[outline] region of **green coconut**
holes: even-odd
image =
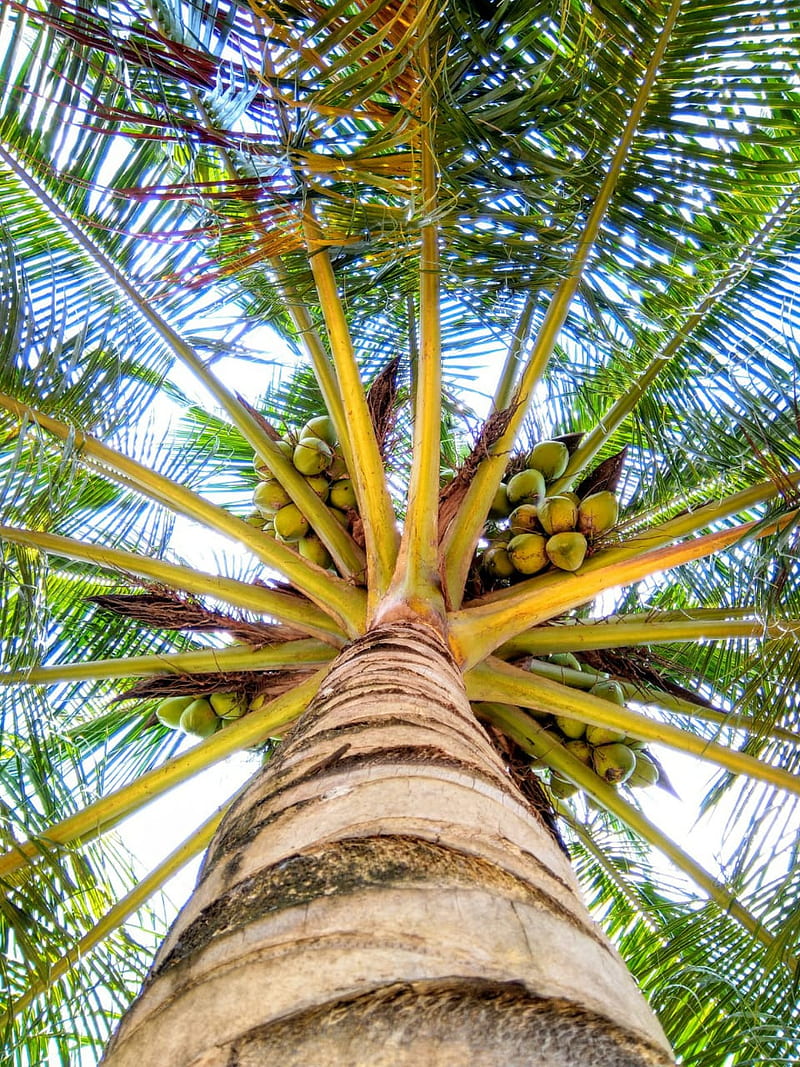
[[[331,484],[328,498],[331,505],[341,510],[356,507],[356,495],[353,482],[349,478],[344,478],[336,481]]]
[[[571,572],[576,571],[583,563],[587,549],[587,543],[585,538],[582,534],[575,532],[560,532],[550,537],[546,543],[546,550],[549,560],[560,569]]]
[[[546,490],[544,479],[541,473],[537,470],[523,470],[513,476],[507,483],[507,495],[509,504],[513,508],[520,504],[536,504],[545,496]]]
[[[546,532],[551,535],[574,530],[577,524],[578,510],[574,502],[564,495],[548,496],[539,506],[538,511],[539,521]]]
[[[549,783],[552,794],[559,799],[566,799],[574,795],[579,791],[579,787],[575,784],[555,775],[551,775],[550,783]]]
[[[344,458],[341,454],[334,452],[331,462],[326,472],[327,476],[333,481],[348,477],[348,470]]]
[[[337,434],[332,420],[327,416],[320,416],[308,420],[301,429],[299,436],[301,440],[305,438],[312,437],[320,439],[330,446],[334,446],[337,442]]]
[[[528,456],[527,467],[540,471],[547,482],[552,481],[562,475],[566,469],[569,459],[569,450],[563,442],[554,440],[547,440],[537,444]]]
[[[157,706],[155,710],[156,717],[164,725],[172,729],[177,729],[180,724],[180,720],[183,713],[190,704],[195,700],[195,696],[174,696],[163,699]]]
[[[623,742],[624,732],[601,726],[587,726],[586,733],[586,742],[593,746],[600,746],[608,744]]]
[[[337,508],[329,506],[330,513],[340,526],[346,529],[348,526],[348,517],[347,513]]]
[[[492,577],[504,579],[509,578],[515,573],[515,568],[505,547],[498,545],[488,548],[481,557],[482,566]]]
[[[590,688],[589,692],[593,695],[612,702],[620,706],[624,706],[625,702],[625,694],[620,684],[612,679],[608,679],[596,683]]]
[[[508,529],[498,529],[493,523],[489,523],[484,526],[483,536],[492,544],[501,544],[505,545],[511,540],[514,535],[512,531]]]
[[[185,709],[180,718],[180,726],[185,732],[202,737],[210,736],[217,728],[220,720],[208,699],[199,698],[192,701]]]
[[[577,528],[590,539],[596,538],[616,524],[619,512],[619,504],[616,495],[608,490],[591,494],[582,500],[578,508]]]
[[[570,739],[580,739],[585,735],[586,729],[586,724],[579,720],[562,716],[555,716],[555,723],[563,735]]]
[[[328,479],[323,473],[319,475],[305,477],[306,483],[311,487],[316,494],[322,501],[327,501],[330,489],[330,483]]]
[[[279,482],[272,480],[267,480],[259,484],[253,492],[253,503],[256,509],[264,515],[274,515],[278,510],[291,502],[290,496]]]
[[[570,753],[582,763],[587,766],[592,766],[592,746],[583,738],[566,741],[565,747]]]
[[[636,756],[628,747],[621,743],[611,743],[595,748],[593,755],[593,762],[596,773],[607,782],[614,784],[620,784],[630,778],[636,766]]]
[[[297,548],[300,555],[321,567],[326,569],[332,566],[333,561],[327,549],[320,539],[315,534],[309,534],[297,542]]]
[[[496,491],[489,512],[490,517],[501,518],[509,515],[511,508],[508,497],[507,485],[501,482]]]
[[[523,533],[515,536],[508,542],[508,554],[514,568],[520,573],[528,575],[537,573],[547,566],[546,540],[543,535],[535,533]]]
[[[274,516],[275,532],[277,537],[286,542],[294,542],[298,541],[309,533],[310,525],[308,520],[294,503],[290,503],[280,509]]]
[[[632,787],[649,787],[657,783],[660,776],[659,768],[650,756],[646,752],[640,751],[634,751],[635,761],[635,766],[633,771],[627,780],[627,784]]]
[[[225,720],[232,720],[237,719],[244,715],[247,709],[247,700],[243,695],[233,692],[215,692],[209,697],[209,701],[216,715]]]
[[[244,521],[249,525],[262,529],[266,521],[266,516],[259,511],[255,511],[250,513],[246,516]]]
[[[509,523],[511,531],[515,534],[528,532],[541,531],[540,525],[538,521],[538,507],[534,504],[523,504],[514,509],[509,517]]]
[[[273,475],[268,465],[256,453],[253,463],[254,468],[261,478],[268,479],[272,479]],[[292,460],[294,446],[290,441],[283,439],[279,439],[272,442],[277,449],[289,460]]]
[[[331,462],[333,454],[329,445],[319,437],[308,437],[298,442],[294,449],[293,456],[293,462],[296,469],[305,476],[312,476],[320,474],[328,468]]]
[[[573,653],[560,653],[552,654],[547,657],[548,662],[564,667],[576,670],[581,670],[581,664]]]
[[[624,743],[634,751],[639,751],[646,748],[646,742],[639,739],[635,738],[630,735],[626,735],[624,738]]]
[[[260,693],[250,700],[248,707],[248,712],[257,712],[263,710],[270,702],[274,697],[268,693]]]

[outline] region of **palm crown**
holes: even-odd
[[[373,620],[408,611],[447,631],[473,703],[522,788],[542,801],[541,781],[581,786],[570,801],[549,795],[587,891],[684,1060],[695,1065],[776,1061],[797,1052],[795,1011],[796,569],[793,561],[798,427],[796,406],[797,12],[782,6],[455,2],[56,4],[30,0],[2,4],[0,248],[3,281],[2,396],[4,714],[2,760],[5,1016],[11,1063],[34,1063],[103,1039],[141,977],[142,958],[122,923],[211,838],[213,819],[136,889],[108,830],[155,795],[234,751],[270,743],[303,710],[333,656]],[[487,517],[502,479],[523,468],[535,440],[562,439],[570,458],[547,492],[617,490],[621,516],[592,540],[583,565],[504,578],[486,569]],[[671,750],[707,759],[718,771],[702,804],[726,825],[719,857],[692,856],[643,812],[640,792],[614,786],[570,752],[548,715],[557,714],[647,743],[668,770]],[[357,502],[343,526],[275,441],[323,412],[331,417]],[[191,749],[152,713],[162,697],[223,689],[243,693],[255,708]],[[325,551],[315,563],[246,517],[257,480],[253,456],[306,515]],[[170,531],[180,514],[246,548],[212,575],[180,560]],[[268,323],[298,357],[282,377],[269,355],[253,353],[247,331]],[[470,376],[485,364],[495,389],[486,423],[471,413]],[[200,404],[165,377],[172,360],[191,370],[206,391]],[[253,387],[242,397],[224,383],[230,360],[251,361]],[[587,691],[609,675],[622,683],[624,706]],[[183,419],[165,438],[158,421],[169,404]],[[101,985],[97,1002],[74,992]]]

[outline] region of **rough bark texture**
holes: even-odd
[[[253,1067],[265,1065],[400,1065],[528,1064],[552,1067],[636,1067],[674,1063],[660,1028],[616,953],[596,928],[581,902],[568,860],[519,796],[469,707],[459,673],[436,634],[419,625],[397,624],[376,629],[339,656],[317,698],[272,763],[235,802],[210,848],[196,889],[160,950],[142,995],[127,1015],[103,1062],[108,1067]]]

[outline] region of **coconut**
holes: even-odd
[[[538,517],[542,526],[547,533],[552,535],[563,532],[574,530],[577,523],[578,510],[574,502],[564,495],[556,495],[545,499],[538,508]]]
[[[182,714],[180,720],[180,726],[185,732],[202,737],[210,736],[216,730],[220,720],[209,701],[204,698],[199,698],[190,702]]]
[[[255,511],[250,513],[246,516],[244,521],[249,525],[262,529],[266,521],[266,517],[259,511]]]
[[[334,446],[337,442],[337,434],[332,420],[327,416],[321,416],[309,419],[301,429],[299,435],[300,439],[312,437],[320,439],[330,446]]]
[[[254,468],[261,478],[272,480],[273,476],[269,466],[256,454],[253,462]],[[274,445],[287,459],[292,460],[294,445],[286,439],[280,439],[272,442]]]
[[[332,506],[342,510],[356,507],[356,496],[354,486],[350,479],[345,478],[333,482],[330,487],[329,501]]]
[[[555,724],[566,737],[572,739],[579,739],[583,737],[586,731],[586,724],[579,720],[562,716],[555,716]]]
[[[334,481],[348,476],[348,470],[344,458],[341,454],[334,452],[331,462],[326,472],[327,476]]]
[[[232,692],[215,692],[209,697],[209,701],[215,713],[222,719],[231,720],[237,719],[244,715],[247,709],[247,701],[243,695]]]
[[[574,502],[577,507],[580,503],[580,498],[576,492],[570,491],[561,491],[558,495],[566,497]]]
[[[182,714],[191,703],[195,700],[195,696],[174,696],[163,699],[158,705],[155,710],[156,717],[164,725],[172,729],[178,728]]]
[[[620,706],[624,706],[625,702],[625,694],[620,684],[614,680],[609,679],[598,682],[590,688],[589,692],[594,695],[606,700],[613,702]]]
[[[618,784],[627,780],[634,771],[636,764],[636,756],[628,747],[621,743],[611,743],[595,748],[593,755],[593,762],[596,773],[606,781],[612,784]]]
[[[554,797],[561,799],[565,799],[574,795],[579,791],[579,787],[573,783],[555,775],[551,775],[550,784],[550,789]]]
[[[537,573],[547,565],[548,559],[546,552],[546,540],[543,535],[535,533],[524,533],[514,536],[508,544],[508,554],[515,569],[520,573],[529,575]]]
[[[566,469],[569,459],[569,451],[566,445],[562,442],[554,440],[547,440],[537,444],[528,456],[527,467],[540,471],[547,482],[552,481],[562,475]]]
[[[537,504],[545,495],[546,489],[544,479],[538,470],[523,470],[511,478],[507,485],[507,494],[509,503],[513,508],[520,504]]]
[[[599,746],[622,742],[624,737],[624,732],[601,726],[587,726],[586,733],[586,741],[593,746]]]
[[[257,486],[253,494],[253,503],[257,510],[265,516],[272,515],[280,509],[291,502],[290,496],[279,482],[272,480],[267,480]]]
[[[493,524],[485,524],[483,534],[490,544],[506,544],[511,540],[514,535],[511,530],[505,529],[499,529]]]
[[[507,516],[511,510],[511,506],[508,497],[507,485],[501,482],[496,491],[493,500],[489,513],[491,517],[499,518]]]
[[[632,787],[648,787],[657,783],[660,776],[659,768],[653,760],[646,752],[640,751],[634,751],[635,761],[635,767],[632,773],[627,780],[627,784]]]
[[[577,570],[582,564],[586,555],[587,545],[586,539],[582,534],[575,532],[561,532],[550,537],[546,543],[546,553],[551,562],[560,569],[571,572]]]
[[[296,469],[305,476],[312,476],[320,474],[329,467],[333,454],[329,445],[319,437],[308,437],[298,442],[293,453],[293,462]]]
[[[278,538],[284,541],[293,542],[298,541],[310,531],[310,525],[307,518],[301,513],[297,505],[290,503],[280,509],[274,516],[275,532]]]
[[[630,735],[626,735],[624,738],[624,743],[634,751],[639,751],[646,748],[646,742],[638,739]]]
[[[330,483],[324,474],[305,477],[306,483],[311,487],[318,497],[324,501],[328,499],[330,487]]]
[[[515,573],[515,568],[505,547],[498,545],[489,548],[484,552],[481,558],[481,562],[483,567],[492,577],[505,579],[511,577]]]
[[[565,747],[570,753],[582,763],[587,766],[592,766],[592,755],[593,749],[584,738],[570,740],[566,742]]]
[[[300,555],[321,567],[326,569],[332,566],[332,559],[327,549],[320,539],[315,534],[311,534],[300,539],[297,543],[297,548]]]
[[[581,665],[573,653],[558,653],[552,654],[547,657],[548,662],[564,667],[576,670],[581,670]]]
[[[608,490],[591,494],[582,500],[578,508],[578,516],[577,525],[579,530],[591,539],[597,537],[615,525],[618,519],[619,505],[616,495]]]
[[[346,529],[348,525],[348,517],[346,513],[335,507],[329,507],[330,514],[338,523],[342,527]]]
[[[536,531],[542,532],[537,515],[538,509],[536,505],[532,504],[523,504],[514,509],[509,517],[509,523],[511,531],[515,534]]]

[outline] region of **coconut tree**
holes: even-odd
[[[793,1062],[796,1057],[797,641],[796,486],[798,10],[784,4],[431,2],[4,0],[0,28],[0,262],[2,266],[3,710],[0,770],[4,1025],[8,1064],[93,1062],[143,981],[104,1058],[108,1064],[285,1062],[627,1064]],[[147,876],[134,871],[114,832],[125,817],[158,800],[165,821],[176,784],[250,749],[252,780]],[[148,904],[174,872],[207,848],[196,889],[151,963],[143,949]],[[663,811],[676,793],[713,818],[713,849],[681,841]]]

